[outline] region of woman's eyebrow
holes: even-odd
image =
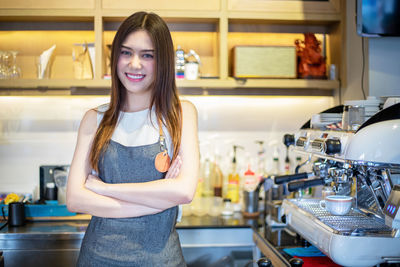
[[[141,50],[141,52],[154,52],[154,49],[143,49],[145,50]],[[121,45],[121,49],[122,48],[130,50],[134,50],[132,48],[124,45]]]
[[[130,49],[128,50],[133,50],[133,49],[127,46],[123,45],[121,45],[121,48]]]

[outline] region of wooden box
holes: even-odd
[[[234,77],[239,78],[297,78],[296,70],[297,66],[296,61],[296,50],[295,46],[235,46],[233,49],[233,68],[232,73]]]

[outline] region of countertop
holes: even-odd
[[[27,220],[25,226],[13,227],[7,226],[0,231],[0,238],[18,238],[18,236],[30,234],[33,235],[61,235],[82,238],[89,222],[89,220],[73,220],[69,219],[67,220]],[[179,229],[201,229],[214,228],[252,228],[257,229],[259,225],[259,220],[249,219],[243,217],[240,213],[237,213],[232,216],[227,217],[221,216],[211,217],[213,216],[183,216],[181,221],[177,223],[176,228]],[[1,221],[3,224],[5,221]]]
[[[263,222],[263,217],[253,219],[243,217],[242,213],[236,213],[231,217],[218,216],[214,217],[210,216],[184,216],[181,221],[177,223],[176,227],[179,234],[182,248],[190,248],[211,247],[215,248],[228,247],[233,247],[237,248],[244,247],[253,249],[253,253],[256,247],[267,257],[271,260],[274,266],[290,266],[288,259],[292,258],[284,253],[281,249],[289,247],[303,247],[307,246],[307,242],[288,227],[267,227]],[[88,216],[76,216],[81,219],[74,220],[70,218],[67,220],[27,220],[25,226],[13,227],[4,227],[0,232],[0,249],[8,253],[19,250],[43,250],[68,249],[78,251],[83,237],[89,222]],[[259,258],[260,256],[257,251],[253,258]],[[1,225],[6,221],[0,221]]]
[[[256,246],[279,266],[290,266],[288,262],[285,258],[279,251],[279,247],[286,244],[286,233],[282,227],[278,232],[274,230],[272,234],[265,231],[262,217],[252,219],[243,217],[241,213],[236,213],[231,217],[218,216],[214,217],[210,216],[183,216],[181,222],[177,223],[176,227],[180,237],[181,245],[183,248],[206,247],[213,247],[217,248],[226,247],[232,247],[241,248],[245,247],[254,249]],[[18,249],[31,250],[29,249],[44,250],[64,249],[66,248],[78,251],[83,237],[89,222],[89,219],[73,220],[36,220],[32,221],[28,220],[24,226],[12,227],[7,226],[0,231],[0,249],[7,251],[14,251]],[[89,218],[87,217],[76,217],[79,218]],[[255,254],[257,259],[259,254]],[[275,243],[276,239],[280,242]]]
[[[64,220],[57,219],[51,220],[27,220],[25,225],[17,227],[6,227],[0,230],[0,249],[3,253],[4,259],[11,265],[5,265],[10,267],[27,266],[50,266],[57,262],[63,262],[62,267],[72,266],[76,262],[85,232],[89,223],[88,216],[79,216],[73,218],[82,218],[78,221],[71,218]],[[258,225],[254,220],[248,220],[239,213],[229,217],[193,216],[184,216],[181,221],[176,226],[181,246],[185,254],[185,259],[189,262],[195,262],[198,260],[205,260],[203,255],[209,255],[206,260],[211,263],[235,251],[243,252],[244,261],[249,261],[255,254],[258,259],[259,255],[253,253],[256,249],[253,236]],[[41,264],[38,264],[37,259],[41,259]]]

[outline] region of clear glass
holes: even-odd
[[[210,200],[211,201],[209,211],[208,209],[208,214],[211,216],[217,216],[221,215],[222,210],[223,206],[223,199],[220,197],[211,197]]]
[[[6,79],[6,75],[5,70],[4,61],[3,59],[4,51],[1,51],[0,49],[0,79]]]
[[[3,57],[4,71],[5,79],[9,79],[11,77],[12,59],[12,54],[8,51],[4,51],[3,53]]]
[[[12,79],[19,78],[21,75],[21,71],[19,67],[17,66],[16,61],[16,57],[18,53],[17,51],[0,51],[0,79]]]
[[[349,122],[350,130],[356,131],[364,122],[365,112],[365,108],[362,106],[352,106],[350,107],[349,108]]]
[[[344,109],[342,121],[342,127],[344,130],[351,131],[355,131],[364,123],[365,117],[365,108],[362,106],[345,106]]]
[[[0,79],[8,79],[9,77],[9,66],[10,56],[9,52],[5,51],[0,51]]]
[[[223,204],[223,208],[221,212],[222,215],[225,216],[232,216],[234,213],[234,209],[232,204],[230,200],[226,199],[225,199]]]
[[[10,52],[12,56],[12,62],[10,70],[10,77],[8,78],[15,79],[20,78],[21,76],[21,70],[19,66],[17,64],[17,59],[18,51],[10,51]]]

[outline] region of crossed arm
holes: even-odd
[[[193,197],[196,188],[199,165],[199,155],[197,133],[197,115],[196,110],[192,104],[187,102],[182,102],[182,109],[183,113],[181,146],[180,157],[173,163],[166,177],[175,179],[164,179],[143,183],[107,184],[96,177],[90,175],[89,152],[97,126],[96,119],[96,112],[92,110],[87,112],[84,117],[81,124],[78,135],[78,140],[70,170],[67,189],[67,206],[72,211],[86,213],[97,216],[106,217],[134,217],[157,213],[168,208],[181,204],[189,203]],[[180,168],[179,175],[175,175]]]

